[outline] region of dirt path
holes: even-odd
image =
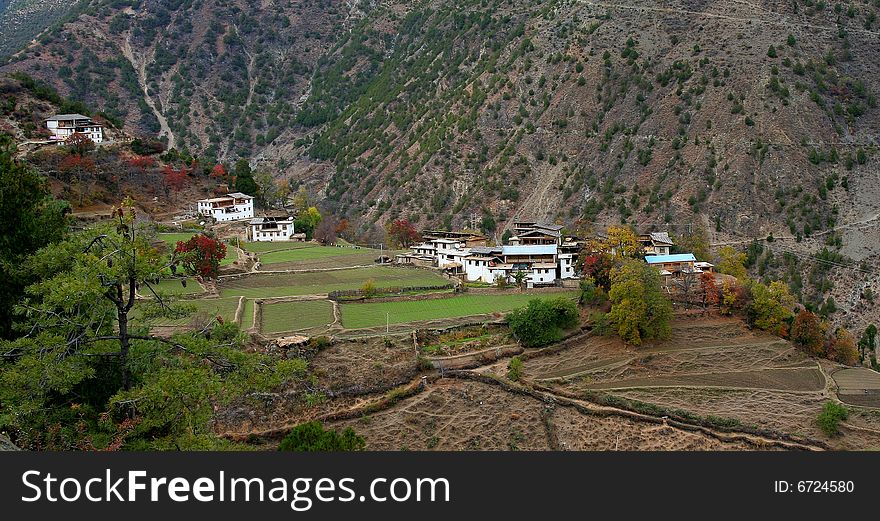
[[[128,34],[125,39],[121,50],[126,59],[129,61],[137,73],[138,83],[141,88],[146,103],[158,120],[161,129],[159,135],[165,135],[168,139],[168,148],[174,148],[176,140],[164,114],[160,111],[152,98],[148,93],[148,88],[146,78],[146,59],[138,60],[133,51],[130,42],[130,34]]]

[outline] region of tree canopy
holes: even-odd
[[[531,299],[526,306],[511,311],[507,316],[507,322],[514,335],[524,346],[533,347],[542,346],[558,341],[562,338],[564,330],[574,327],[578,324],[579,318],[577,307],[573,301],[563,297],[552,299]]]
[[[311,421],[296,426],[286,435],[280,444],[279,451],[318,452],[362,451],[365,447],[365,442],[363,438],[357,435],[351,427],[344,429],[341,434],[335,430],[325,429],[320,421]]]
[[[662,292],[660,276],[657,270],[641,261],[628,259],[611,270],[611,287],[609,296],[612,306],[609,318],[615,329],[623,340],[634,345],[639,345],[646,340],[667,338],[671,333],[672,304]]]

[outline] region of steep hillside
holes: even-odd
[[[0,0],[0,56],[5,56],[18,50],[23,46],[69,14],[74,13],[79,2],[66,0]]]
[[[96,2],[80,16],[15,57],[5,70],[24,70],[128,123],[135,131],[161,133],[172,146],[228,161],[243,155],[283,176],[306,182],[326,198],[326,206],[361,222],[365,233],[371,224],[402,214],[423,224],[461,225],[486,213],[499,223],[518,215],[586,222],[634,221],[643,224],[701,221],[725,234],[806,236],[873,212],[874,141],[877,134],[878,34],[875,4],[750,3],[737,0],[656,2],[387,2],[380,5],[321,1],[252,2],[148,1]]]

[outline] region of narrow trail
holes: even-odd
[[[142,60],[137,59],[132,49],[130,41],[130,34],[128,34],[124,40],[124,44],[121,49],[122,53],[136,71],[138,83],[142,90],[145,102],[156,117],[160,125],[160,136],[165,135],[168,139],[168,148],[174,148],[176,140],[164,114],[158,108],[155,102],[149,94],[146,78],[146,59]]]

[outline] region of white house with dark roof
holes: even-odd
[[[51,134],[50,139],[55,140],[62,141],[66,140],[75,134],[81,134],[87,137],[97,144],[103,142],[103,126],[93,121],[90,117],[79,114],[62,114],[50,117],[45,120],[46,126]]]
[[[250,220],[248,227],[248,239],[255,242],[296,241],[304,241],[306,236],[302,233],[295,233],[294,221],[290,218],[263,217]]]
[[[639,236],[639,241],[646,255],[669,255],[674,244],[673,241],[667,232],[650,232]]]
[[[200,215],[213,218],[219,222],[233,221],[237,220],[250,219],[254,217],[254,197],[238,192],[230,193],[225,196],[199,200],[197,203],[197,210]]]

